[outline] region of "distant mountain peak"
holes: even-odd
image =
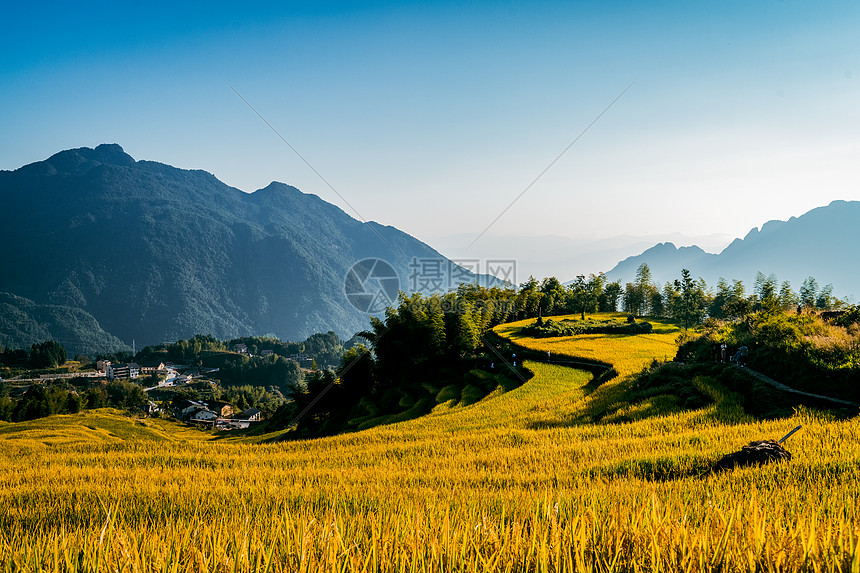
[[[274,182],[254,193],[245,193],[222,182],[206,171],[181,169],[162,163],[131,158],[117,143],[64,151],[14,171],[0,171],[0,212],[9,214],[0,227],[0,243],[17,245],[0,259],[0,290],[45,306],[60,305],[64,311],[24,322],[44,335],[78,338],[77,348],[96,348],[85,336],[98,327],[118,339],[146,343],[185,338],[202,332],[225,338],[252,333],[272,333],[284,339],[301,339],[315,332],[335,331],[344,336],[367,328],[368,316],[346,295],[345,277],[356,262],[370,258],[386,261],[397,273],[402,286],[408,287],[414,259],[443,259],[437,251],[400,230],[371,222],[364,225],[335,205],[284,183]],[[28,334],[0,315],[0,341],[6,332],[20,341]],[[67,308],[84,311],[74,323],[81,328],[60,330]],[[483,277],[460,272],[450,280],[472,282]],[[97,331],[99,341],[117,342]],[[374,295],[375,285],[361,285]]]
[[[814,276],[821,284],[832,283],[840,297],[849,294],[856,295],[860,277],[856,265],[846,264],[845,250],[860,244],[860,227],[856,224],[860,217],[860,201],[835,200],[828,205],[815,208],[798,217],[792,217],[787,220],[772,220],[750,230],[743,239],[736,239],[718,255],[707,254],[696,247],[676,249],[669,243],[661,243],[646,250],[639,255],[627,258],[605,274],[612,280],[632,280],[639,265],[644,262],[648,264],[657,283],[676,278],[682,268],[687,268],[696,276],[702,276],[710,284],[715,284],[719,278],[743,280],[747,285],[752,285],[757,272],[776,275],[779,281],[788,281],[795,289],[809,276]]]
[[[248,194],[256,199],[276,200],[284,198],[293,200],[298,199],[320,199],[315,194],[306,193],[291,185],[277,181],[272,181],[267,186],[252,192]]]
[[[114,143],[112,144],[99,144],[93,151],[93,158],[103,163],[108,163],[118,165],[130,165],[135,163],[134,158],[127,154],[119,144]]]
[[[38,166],[44,174],[79,175],[87,172],[101,165],[110,165],[124,167],[130,167],[136,163],[134,159],[124,151],[119,144],[102,144],[93,149],[85,147],[67,150],[56,153],[45,161],[32,164],[28,167]],[[47,170],[43,168],[50,166]]]

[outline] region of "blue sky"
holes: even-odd
[[[339,3],[250,3],[237,7],[208,2],[181,6],[143,1],[128,4],[87,2],[5,7],[0,29],[0,169],[13,169],[68,148],[118,142],[132,156],[210,172],[249,193],[277,179],[351,210],[231,89],[228,82],[365,218],[395,226],[430,242],[447,235],[477,236],[632,81],[632,88],[496,223],[482,242],[492,242],[494,234],[548,234],[578,237],[672,233],[741,235],[771,219],[786,219],[836,199],[860,200],[860,3],[753,2]]]

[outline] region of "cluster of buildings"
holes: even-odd
[[[142,367],[134,362],[118,364],[114,364],[108,360],[98,360],[96,364],[96,370],[109,379],[136,379],[142,375],[144,376],[155,373],[162,373],[167,372],[167,367],[163,362],[156,366],[146,366]]]
[[[231,404],[224,402],[212,400],[183,400],[174,406],[174,416],[180,420],[199,425],[224,429],[237,429],[246,428],[262,419],[262,413],[259,409],[252,407],[240,413],[235,414]]]
[[[175,405],[172,414],[179,420],[201,426],[226,430],[247,428],[251,425],[262,420],[262,411],[252,406],[241,413],[235,413],[232,404],[214,400],[190,400],[186,399]],[[97,374],[108,379],[134,379],[154,373],[158,374],[168,372],[175,366],[171,363],[161,363],[156,366],[141,366],[135,362],[115,364],[108,360],[98,360],[96,364]],[[192,375],[177,375],[170,379],[171,385],[192,382]],[[158,409],[154,402],[150,402],[146,409],[150,413],[155,413]],[[247,353],[247,348],[243,343],[234,347],[237,352]]]

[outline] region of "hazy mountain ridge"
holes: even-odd
[[[648,264],[655,281],[660,284],[679,277],[681,268],[688,268],[694,277],[703,277],[709,285],[715,285],[720,277],[730,280],[739,278],[751,290],[756,273],[775,274],[780,282],[788,280],[795,291],[808,276],[815,277],[820,287],[831,282],[838,296],[857,295],[860,282],[860,270],[853,262],[851,253],[860,242],[860,201],[834,201],[828,205],[814,209],[799,217],[793,217],[786,221],[773,220],[753,229],[742,239],[736,239],[718,254],[714,255],[693,247],[676,248],[672,243],[659,244],[638,255],[625,259],[606,274],[612,280],[633,281],[637,269],[643,262]]]
[[[222,337],[272,333],[287,339],[301,339],[315,332],[333,330],[345,337],[368,327],[367,316],[351,306],[342,292],[347,270],[360,259],[375,256],[392,264],[405,284],[411,258],[442,258],[434,249],[395,228],[356,220],[335,206],[288,185],[275,182],[249,195],[225,184],[206,171],[180,169],[151,161],[135,161],[116,144],[65,151],[14,171],[0,171],[0,204],[4,205],[0,240],[15,246],[0,257],[0,289],[39,303],[80,309],[94,316],[103,329],[126,342],[153,343],[207,333]]]
[[[27,299],[8,293],[0,292],[0,342],[4,347],[19,348],[28,348],[32,344],[47,340],[55,340],[65,345],[71,357],[78,353],[91,354],[98,352],[115,352],[129,348],[114,336],[104,331],[94,317],[85,311],[78,308],[56,305],[41,305]]]
[[[485,235],[470,248],[466,247],[475,239],[475,235],[461,234],[437,237],[427,241],[441,252],[454,260],[478,257],[485,260],[502,259],[516,260],[517,282],[522,283],[531,275],[539,279],[549,276],[555,276],[563,282],[572,282],[577,275],[597,274],[612,267],[625,258],[639,254],[657,243],[670,242],[677,245],[699,245],[709,252],[718,252],[730,243],[731,236],[720,234],[689,236],[678,233],[663,232],[644,236],[628,235],[618,235],[600,238],[588,236],[530,235]]]

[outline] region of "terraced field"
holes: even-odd
[[[757,421],[744,414],[737,397],[704,377],[689,381],[712,399],[706,407],[687,411],[663,397],[622,405],[626,415],[592,424],[593,414],[622,399],[633,374],[673,355],[677,326],[655,322],[653,334],[528,339],[518,335],[518,323],[497,327],[497,333],[526,349],[611,363],[620,375],[598,386],[587,372],[528,360],[525,365],[534,375],[522,386],[466,407],[445,403],[423,418],[352,434],[304,442],[259,443],[212,436],[157,420],[135,421],[111,411],[52,418],[33,423],[0,426],[0,568],[12,571],[633,571],[860,570],[860,424],[857,417],[839,421],[825,414],[802,409],[791,419]],[[791,462],[714,474],[709,471],[716,458],[754,439],[775,438],[800,422],[805,429],[790,439]]]

